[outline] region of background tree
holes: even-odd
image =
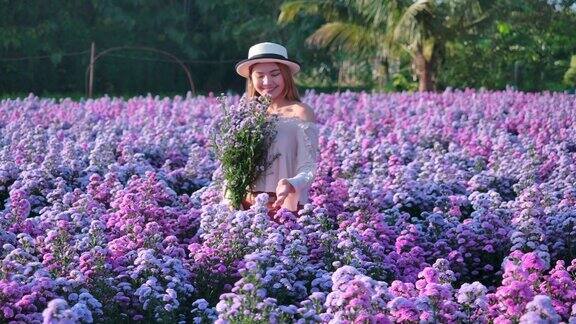
[[[483,27],[474,33],[462,35],[449,44],[444,67],[439,79],[440,87],[448,86],[462,88],[468,87],[475,88],[502,89],[509,85],[525,91],[553,90],[560,91],[568,88],[562,81],[563,75],[568,68],[571,55],[576,52],[576,15],[576,1],[556,1],[534,0],[517,1],[511,0],[498,0],[493,8],[491,16]]]
[[[22,60],[0,60],[0,92],[66,93],[83,92],[85,81],[84,71],[89,61],[90,43],[95,42],[98,50],[122,45],[138,45],[156,47],[182,57],[184,52],[191,51],[185,40],[183,4],[169,6],[153,1],[81,1],[57,0],[48,2],[38,1],[4,1],[0,6],[0,14],[3,18],[0,22],[0,58],[30,58]],[[127,94],[134,93],[137,88],[152,89],[161,92],[170,91],[170,87],[176,83],[186,88],[185,75],[171,62],[165,62],[165,58],[153,54],[122,52],[107,56],[97,63],[95,85],[98,92],[117,93],[117,89]]]
[[[404,0],[346,0],[329,2],[325,1],[304,1],[298,0],[285,2],[282,6],[279,22],[284,23],[292,21],[299,14],[321,14],[327,21],[308,38],[308,43],[322,47],[329,46],[333,48],[342,49],[358,54],[372,53],[373,57],[386,59],[399,56],[397,48],[403,48],[411,57],[413,67],[419,81],[419,90],[426,91],[435,89],[437,66],[443,57],[446,43],[454,39],[459,35],[472,29],[488,17],[488,9],[493,1],[464,0],[449,1],[419,0],[415,2]]]
[[[356,90],[412,90],[416,75],[422,89],[481,87],[503,89],[510,85],[526,91],[574,89],[562,81],[576,47],[576,0],[419,0],[335,0],[331,1],[233,0],[210,1],[192,0],[172,0],[161,2],[150,0],[24,1],[0,0],[0,96],[26,95],[30,92],[46,96],[84,96],[86,67],[89,62],[90,43],[95,42],[98,51],[117,46],[147,46],[169,52],[183,60],[190,69],[197,89],[200,93],[233,91],[242,92],[245,81],[234,73],[234,62],[245,58],[248,46],[261,41],[275,41],[286,45],[291,56],[304,64],[296,79],[300,87],[329,91],[352,87]],[[183,94],[189,89],[185,74],[178,65],[159,54],[130,50],[107,54],[96,65],[95,96],[106,94],[130,96],[149,93],[165,95]]]
[[[306,43],[316,48],[326,48],[337,57],[341,58],[344,69],[349,70],[355,70],[367,63],[371,70],[370,74],[381,87],[388,81],[388,72],[389,61],[395,49],[386,32],[387,28],[378,22],[371,20],[362,10],[362,4],[357,1],[290,1],[282,4],[278,21],[283,26],[290,25],[289,23],[297,22],[299,24],[306,20],[302,16],[308,18],[322,17],[322,24],[306,38]],[[345,55],[338,56],[338,53],[345,53]]]

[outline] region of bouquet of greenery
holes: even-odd
[[[275,126],[276,118],[267,115],[267,109],[270,104],[270,98],[261,96],[251,100],[244,95],[236,105],[228,105],[224,96],[219,98],[223,114],[212,123],[212,135],[210,139],[211,145],[220,164],[225,184],[224,194],[234,208],[239,208],[243,200],[252,188],[259,175],[267,169],[273,160],[268,161],[268,150],[276,134]]]

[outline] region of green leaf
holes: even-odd
[[[424,56],[427,61],[431,61],[434,52],[435,44],[435,38],[431,38],[424,40],[423,47],[423,52]]]
[[[62,53],[52,53],[50,56],[50,60],[54,65],[58,65],[61,62],[62,58]]]
[[[573,55],[571,58],[570,68],[567,70],[563,78],[564,83],[567,85],[572,86],[576,86],[576,55]]]
[[[502,35],[508,35],[511,31],[511,27],[508,23],[504,22],[497,22],[497,28],[498,32]]]

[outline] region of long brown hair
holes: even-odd
[[[284,89],[282,94],[287,100],[300,102],[299,94],[290,70],[286,64],[276,63],[284,80]],[[255,64],[249,67],[249,72],[246,84],[246,93],[249,99],[260,95],[256,90],[252,82],[252,70]]]

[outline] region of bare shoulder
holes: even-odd
[[[297,102],[292,105],[292,112],[294,117],[297,117],[304,121],[311,122],[316,122],[316,119],[315,114],[313,110],[310,106],[306,104],[301,102]]]

